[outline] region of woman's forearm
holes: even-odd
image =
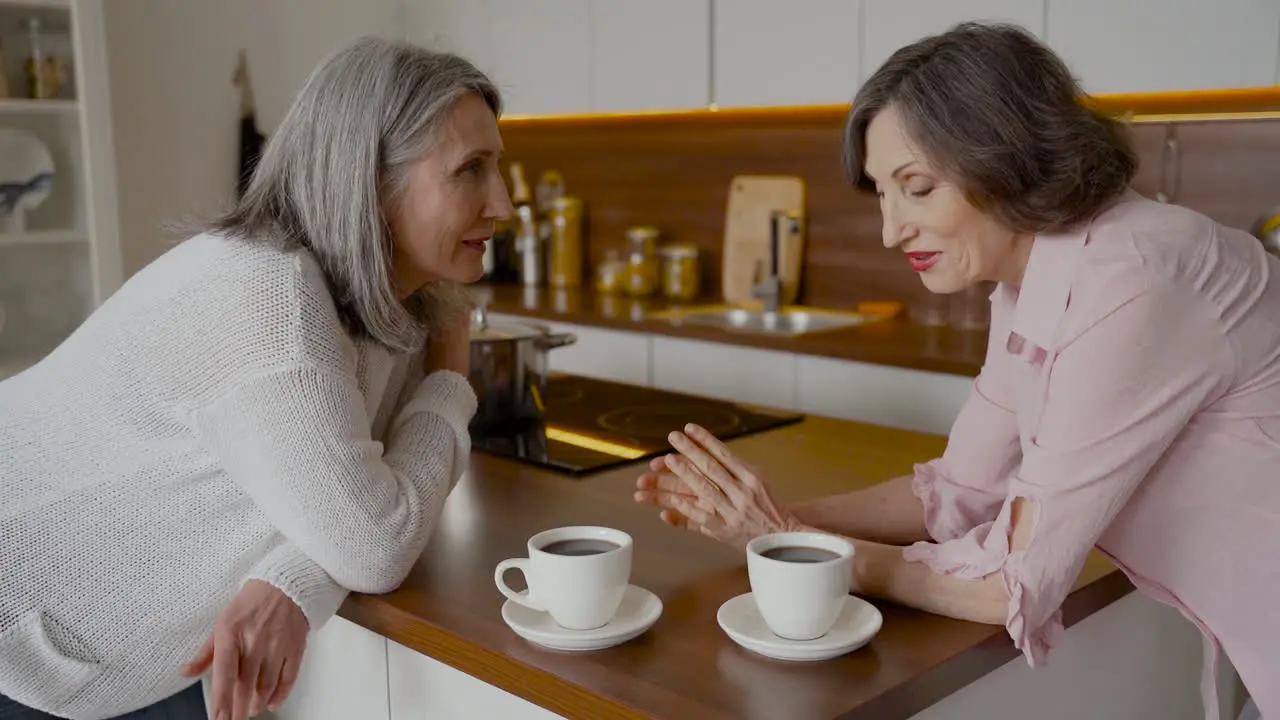
[[[805,525],[849,537],[892,545],[905,545],[917,541],[930,539],[925,524],[924,507],[911,490],[912,475],[899,477],[867,488],[847,493],[819,498],[790,506],[789,510]]]
[[[879,598],[935,614],[979,623],[1003,625],[1006,621],[1009,598],[1000,573],[993,573],[979,580],[969,580],[935,572],[923,562],[907,562],[903,557],[903,548],[855,539],[856,550],[851,590],[856,594]]]

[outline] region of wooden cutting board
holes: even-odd
[[[751,295],[752,286],[767,275],[769,269],[770,219],[772,211],[799,211],[801,217],[800,230],[794,237],[782,234],[779,250],[779,275],[782,281],[782,304],[794,303],[798,292],[805,237],[805,186],[802,177],[786,175],[737,175],[731,181],[728,194],[722,262],[722,283],[724,302],[733,305],[757,306],[762,303]]]

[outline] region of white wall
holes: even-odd
[[[312,68],[323,56],[351,38],[368,33],[398,37],[400,4],[397,0],[339,0],[331,4],[302,0],[111,0],[104,8],[125,274],[131,274],[163,252],[176,239],[162,225],[188,215],[211,212],[233,196],[238,162],[239,95],[231,83],[237,52],[242,47],[247,51],[257,101],[259,128],[270,134]]]

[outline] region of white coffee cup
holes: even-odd
[[[851,541],[838,536],[815,532],[783,532],[756,537],[747,546],[748,574],[754,600],[766,624],[775,635],[788,640],[811,640],[821,637],[830,630],[842,611],[850,586],[855,547]]]
[[[531,537],[527,542],[528,557],[503,560],[495,568],[495,584],[508,599],[534,610],[547,612],[558,625],[573,630],[595,629],[608,623],[616,613],[629,583],[633,544],[631,536],[621,530],[592,526],[572,526],[546,530]],[[529,589],[524,592],[516,592],[505,583],[504,574],[510,569],[520,569],[525,576]]]

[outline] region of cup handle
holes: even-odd
[[[513,590],[505,583],[504,576],[508,570],[517,569],[523,573],[528,582],[528,568],[529,560],[525,558],[514,558],[505,560],[499,563],[495,570],[494,580],[499,590],[510,600],[535,611],[546,612],[545,607],[537,600],[533,596],[531,589],[524,592],[517,592]]]

